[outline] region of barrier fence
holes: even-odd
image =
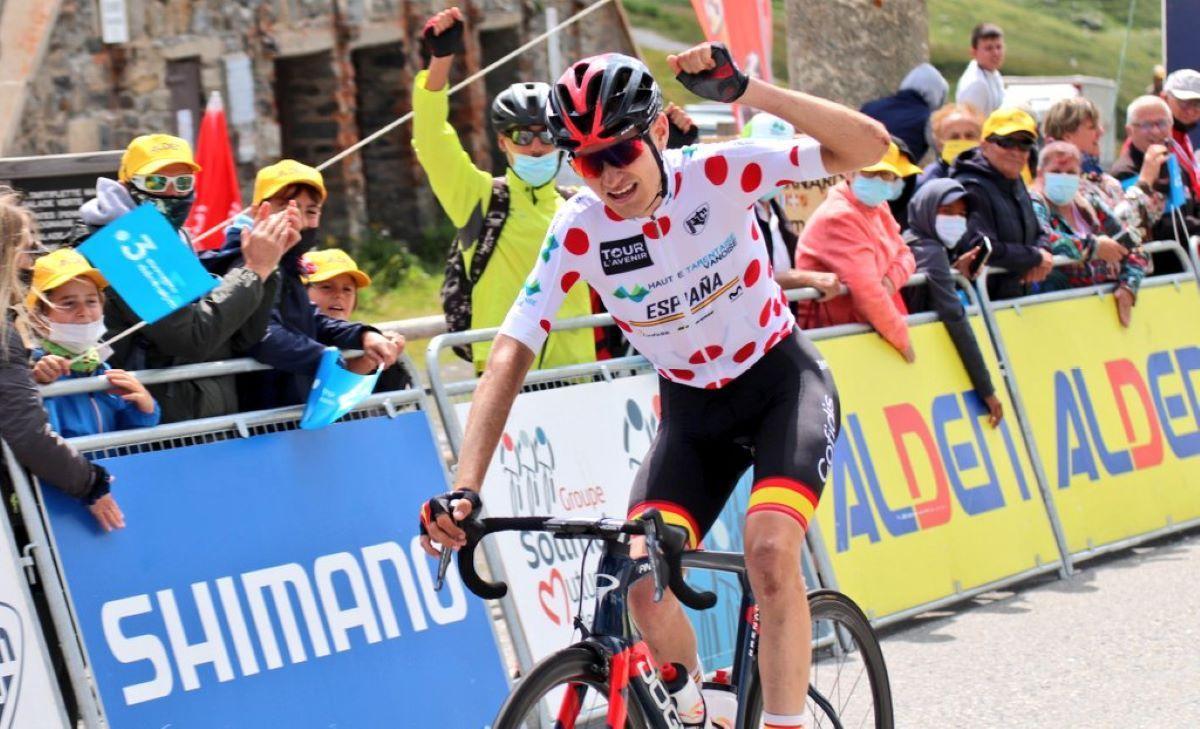
[[[453,345],[492,339],[497,330],[449,333],[433,318],[385,327],[434,335],[427,350],[428,392],[408,359],[416,389],[370,396],[342,421],[321,431],[297,431],[301,407],[249,413],[74,439],[75,447],[110,466],[130,527],[102,538],[80,505],[28,478],[5,452],[32,555],[81,715],[87,727],[285,720],[353,725],[397,717],[420,722],[415,703],[363,691],[384,681],[426,694],[414,672],[393,673],[418,661],[471,659],[454,674],[477,681],[479,717],[465,707],[457,725],[484,725],[506,689],[501,666],[443,646],[507,640],[521,670],[570,640],[573,619],[595,590],[579,543],[520,533],[484,546],[488,569],[511,583],[499,627],[453,576],[448,593],[436,594],[410,524],[418,504],[447,480],[427,399],[432,395],[450,451],[457,458],[476,378],[448,382],[438,354]],[[1200,474],[1192,461],[1200,452],[1200,336],[1187,323],[1200,313],[1195,238],[1186,252],[1175,243],[1152,243],[1150,251],[1174,250],[1186,272],[1145,279],[1129,330],[1118,327],[1108,286],[1062,291],[1011,301],[990,301],[986,270],[974,287],[962,279],[970,321],[1007,416],[993,431],[945,330],[932,312],[907,317],[918,360],[910,365],[866,325],[848,325],[808,331],[838,379],[844,419],[803,560],[808,580],[845,591],[880,625],[1047,572],[1068,573],[1074,561],[1200,524]],[[644,357],[628,357],[529,373],[486,478],[490,513],[623,516],[632,478],[661,421],[656,375]],[[734,619],[720,610],[693,616],[709,668],[719,667],[732,646]],[[739,550],[749,473],[705,542],[709,550]],[[262,370],[249,359],[138,373],[147,384]],[[36,684],[38,622],[19,586],[2,589],[33,630],[25,634],[26,687]],[[105,389],[98,377],[45,386],[45,397]],[[715,575],[693,576],[736,611],[735,588]],[[608,325],[612,318],[602,315],[558,323],[555,330]],[[794,301],[818,296],[804,289],[788,295]],[[14,631],[0,605],[0,631]],[[284,717],[288,702],[304,712]]]

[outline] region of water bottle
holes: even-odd
[[[661,674],[665,685],[673,701],[684,727],[694,727],[698,729],[708,728],[705,699],[698,686],[683,665],[676,663],[669,663],[662,667]]]
[[[708,716],[709,726],[713,729],[735,729],[737,714],[737,690],[729,684],[728,671],[718,670],[714,677],[714,681],[707,681],[702,684],[702,693]]]

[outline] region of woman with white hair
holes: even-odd
[[[1114,296],[1121,326],[1129,326],[1138,289],[1145,274],[1146,260],[1137,250],[1138,239],[1125,228],[1112,209],[1098,199],[1089,199],[1080,194],[1083,155],[1078,148],[1068,142],[1054,141],[1043,147],[1039,156],[1038,175],[1031,190],[1031,201],[1044,235],[1054,254],[1069,257],[1078,263],[1054,269],[1041,286],[1042,291],[1088,286],[1114,281],[1118,283]]]

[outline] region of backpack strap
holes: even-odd
[[[495,249],[508,216],[510,205],[510,196],[506,178],[497,176],[492,182],[492,194],[485,213],[477,209],[466,227],[460,230],[459,243],[464,251],[474,245],[475,249],[467,276],[471,284],[478,283]],[[468,236],[472,231],[474,235]]]

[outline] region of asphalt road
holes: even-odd
[[[1200,530],[1083,563],[1070,581],[1048,576],[1007,591],[994,592],[952,609],[928,613],[884,633],[883,645],[891,679],[898,727],[1109,728],[1153,727],[1157,729],[1200,726]]]

